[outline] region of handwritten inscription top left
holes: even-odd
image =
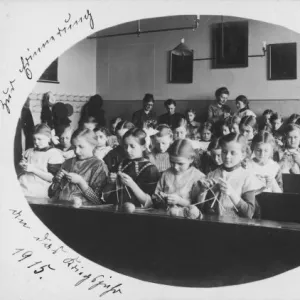
[[[47,39],[43,42],[41,44],[35,51],[31,51],[31,50],[27,48],[29,54],[20,57],[21,63],[21,67],[19,68],[19,72],[26,75],[26,79],[31,80],[33,77],[32,71],[30,67],[35,58],[46,49],[47,46],[61,38],[69,32],[80,25],[81,23],[88,22],[90,28],[94,30],[94,20],[91,12],[87,9],[84,15],[75,20],[72,19],[72,15],[68,12],[68,17],[64,21],[64,25],[57,28],[57,32],[53,35],[52,35]],[[11,111],[9,105],[12,99],[12,94],[16,88],[16,78],[9,80],[7,87],[2,90],[2,97],[0,94],[0,104],[2,105],[2,109],[5,110],[9,115]]]

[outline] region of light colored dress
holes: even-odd
[[[241,199],[236,207],[239,211],[236,211],[232,202],[229,197],[220,193],[219,185],[217,183],[212,189],[218,199],[219,203],[218,208],[218,214],[222,216],[227,216],[236,217],[241,215],[246,216],[249,209],[250,204],[253,208],[253,212],[255,205],[255,199],[253,199],[253,203],[249,203],[245,201],[242,197],[245,193],[259,190],[264,186],[251,171],[243,168],[241,166],[228,173],[221,167],[209,173],[207,177],[209,179],[214,179],[217,181],[221,178],[228,182],[236,193],[236,194],[241,196]]]
[[[198,197],[201,189],[199,184],[199,180],[204,179],[205,175],[197,169],[192,166],[183,173],[179,174],[174,173],[173,168],[170,168],[163,173],[161,178],[158,183],[154,194],[161,192],[168,194],[176,194],[186,200],[189,200],[191,204],[196,203]]]
[[[272,192],[271,187],[267,188],[266,187],[266,180],[265,176],[269,176],[272,178],[274,178],[279,181],[276,188],[276,192],[281,192],[282,190],[280,186],[282,184],[282,180],[280,168],[279,164],[272,159],[269,159],[267,163],[265,165],[261,165],[252,160],[250,160],[248,166],[247,164],[247,169],[248,169],[253,172],[253,173],[262,183],[265,187],[261,192]]]
[[[27,162],[40,170],[44,172],[49,172],[48,168],[50,164],[54,165],[61,164],[65,161],[61,153],[61,151],[55,148],[50,148],[45,151],[31,148],[26,150],[23,156],[27,161]],[[25,172],[19,177],[19,181],[25,196],[48,198],[48,189],[52,183],[47,181],[46,181],[41,178],[33,173]]]

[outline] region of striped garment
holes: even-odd
[[[163,172],[171,167],[169,157],[169,153],[167,152],[163,153],[159,153],[154,149],[150,155],[149,158],[150,162],[154,164],[157,168],[160,173]]]

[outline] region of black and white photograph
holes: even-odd
[[[21,55],[18,72],[27,80],[35,81],[33,89],[25,96],[11,138],[15,186],[10,188],[22,190],[25,204],[47,231],[41,236],[33,234],[34,240],[54,256],[61,255],[62,265],[76,277],[74,284],[91,291],[100,286],[98,297],[108,296],[128,299],[121,281],[109,282],[113,276],[92,274],[85,270],[83,259],[115,274],[144,283],[160,287],[186,289],[187,299],[189,289],[237,288],[278,278],[296,270],[300,265],[300,81],[298,75],[300,33],[274,23],[227,13],[205,14],[196,9],[194,14],[181,13],[147,18],[140,18],[95,30],[50,59],[42,73],[32,79],[33,62],[62,37],[84,26],[94,30],[97,18],[92,9],[84,9],[81,14],[67,13],[53,32]],[[21,244],[11,255],[42,280],[46,273],[55,274],[57,267],[53,264],[33,259],[35,251],[22,248]],[[8,100],[1,94],[2,109],[11,114],[9,104],[18,85],[18,78],[2,89]],[[9,208],[11,216],[26,229],[29,224],[16,205]],[[174,293],[163,295],[162,299],[180,299]],[[63,246],[55,247],[53,241],[57,238]],[[67,248],[77,254],[67,255]]]

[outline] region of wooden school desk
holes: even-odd
[[[282,174],[283,186],[283,191],[287,193],[296,193],[300,194],[300,174]]]
[[[244,219],[240,218],[236,219],[207,216],[200,220],[193,220],[170,217],[165,211],[137,209],[133,214],[122,213],[112,206],[89,206],[78,208],[57,203],[44,199],[27,198],[34,213],[44,222],[47,227],[63,241],[81,255],[114,271],[143,280],[170,285],[196,287],[220,286],[245,283],[266,278],[296,267],[300,264],[300,224],[294,223]]]

